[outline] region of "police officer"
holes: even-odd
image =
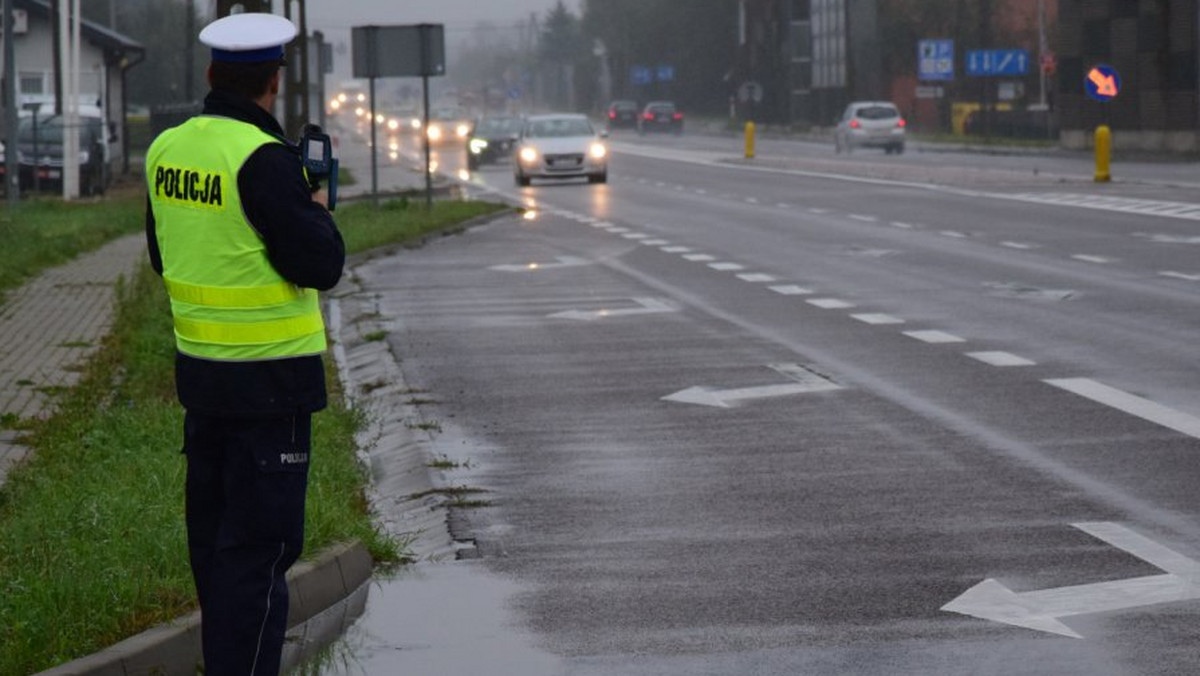
[[[151,265],[164,279],[172,310],[177,351],[176,364],[177,393],[185,411],[183,451],[187,461],[185,509],[190,560],[202,615],[203,652],[207,676],[277,675],[289,610],[285,573],[302,551],[311,414],[327,405],[322,360],[327,343],[316,291],[331,289],[341,277],[345,247],[321,192],[313,193],[302,169],[298,150],[288,142],[271,112],[279,91],[283,48],[298,32],[290,20],[270,14],[245,13],[221,18],[204,28],[199,39],[213,50],[207,77],[211,86],[202,114],[160,134],[147,153],[146,174],[149,192],[146,228]]]

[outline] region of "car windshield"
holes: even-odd
[[[631,101],[618,101],[613,103],[611,107],[615,110],[636,110],[636,104]]]
[[[858,108],[855,113],[856,117],[869,120],[884,120],[898,117],[898,112],[895,108],[888,106],[867,106]]]
[[[647,107],[648,112],[663,113],[672,113],[675,109],[675,105],[668,103],[662,104],[653,104]]]
[[[558,119],[535,120],[530,122],[526,128],[526,136],[536,138],[591,136],[595,135],[589,122],[583,118],[556,118]]]
[[[40,144],[54,145],[63,143],[63,118],[59,116],[39,116],[37,120],[36,133],[36,141]],[[81,129],[80,134],[81,143],[87,144],[99,136],[100,120],[93,118],[83,118],[80,122]],[[35,140],[34,136],[35,132],[33,117],[27,117],[20,120],[18,132],[18,138],[21,143],[32,144]]]
[[[520,130],[521,120],[517,118],[483,118],[478,124],[474,133],[484,135],[509,135],[518,133]]]

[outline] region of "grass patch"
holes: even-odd
[[[363,337],[364,341],[369,342],[377,342],[382,341],[387,337],[387,332],[382,330],[378,330],[367,333]]]
[[[506,205],[488,202],[470,201],[437,201],[430,210],[404,199],[387,201],[376,207],[365,201],[339,206],[335,214],[349,253],[359,253],[391,244],[416,242],[427,234],[444,230],[473,218],[512,209]]]
[[[10,291],[47,268],[67,262],[84,252],[94,250],[114,238],[144,229],[144,198],[138,199],[65,202],[50,198],[26,198],[15,207],[0,207],[0,268],[0,301]]]
[[[195,598],[187,555],[183,513],[184,457],[179,453],[183,412],[175,398],[173,375],[174,348],[169,307],[160,279],[144,264],[132,279],[118,284],[115,326],[85,365],[78,385],[59,393],[57,412],[47,419],[30,421],[9,416],[0,421],[5,427],[26,429],[32,452],[28,461],[13,469],[0,491],[0,674],[33,673],[95,651],[195,608]],[[306,555],[313,555],[331,543],[359,537],[380,561],[404,561],[403,543],[383,537],[372,522],[363,490],[368,478],[356,457],[354,434],[364,423],[362,414],[348,406],[333,373],[329,374],[330,408],[313,416],[313,448],[306,523]],[[140,229],[144,197],[136,196],[117,204],[59,205],[38,202],[22,206],[20,220],[6,210],[0,236],[26,226],[25,213],[38,214],[34,221],[49,231],[67,227],[62,221],[78,220],[73,236],[38,233],[28,236],[52,243],[55,263],[102,243],[105,238]],[[351,252],[416,238],[474,216],[507,207],[475,202],[464,208],[455,203],[438,203],[432,211],[354,207],[336,214]],[[5,258],[11,251],[0,251],[0,286],[14,278]],[[25,262],[26,277],[38,271],[31,257]]]

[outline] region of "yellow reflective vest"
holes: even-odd
[[[319,354],[326,349],[324,326],[315,289],[302,289],[284,279],[270,264],[264,243],[244,215],[237,183],[238,171],[253,152],[265,144],[281,142],[252,124],[224,117],[199,116],[160,134],[147,152],[146,175],[165,281],[171,304],[177,348],[181,353],[203,359],[230,361],[264,360]]]

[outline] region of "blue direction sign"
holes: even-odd
[[[1028,74],[1030,60],[1028,50],[1018,49],[997,49],[995,50],[972,50],[967,52],[966,73],[972,76],[1016,76]]]
[[[918,41],[918,79],[924,81],[950,81],[954,79],[954,41],[947,39],[927,39]]]
[[[1106,64],[1097,64],[1088,73],[1085,79],[1085,90],[1089,97],[1100,102],[1109,102],[1118,95],[1121,85],[1121,79],[1116,69]]]
[[[638,65],[633,65],[630,70],[630,80],[632,85],[647,85],[653,83],[653,72],[649,67]]]
[[[673,65],[669,64],[659,64],[656,69],[656,76],[658,81],[663,82],[669,82],[674,80],[675,74],[675,69]]]

